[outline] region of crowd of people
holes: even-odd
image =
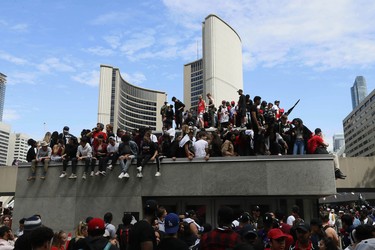
[[[30,147],[27,156],[27,161],[31,162],[31,172],[28,181],[36,180],[36,169],[39,164],[44,166],[40,179],[45,179],[50,161],[62,161],[63,167],[60,177],[63,178],[67,176],[67,167],[71,165],[71,173],[67,178],[72,179],[77,179],[77,162],[84,162],[84,172],[82,176],[84,180],[89,176],[104,176],[118,164],[121,168],[119,179],[130,177],[128,170],[132,162],[137,162],[137,177],[143,178],[142,170],[148,162],[156,162],[156,169],[155,176],[161,176],[160,166],[163,158],[187,158],[191,160],[198,158],[207,160],[211,157],[226,157],[259,155],[314,154],[328,154],[327,149],[328,145],[323,138],[322,129],[316,128],[313,134],[304,124],[300,118],[295,118],[291,121],[287,118],[294,106],[286,112],[280,106],[280,101],[276,100],[274,104],[261,101],[261,97],[255,96],[252,101],[249,95],[244,95],[242,90],[238,90],[239,98],[237,103],[233,101],[230,103],[223,100],[221,105],[217,109],[211,94],[207,94],[208,104],[199,95],[198,108],[184,111],[185,105],[175,97],[171,98],[175,105],[168,105],[167,101],[160,111],[163,122],[163,132],[157,136],[150,127],[126,131],[120,128],[113,132],[113,124],[98,123],[94,129],[83,129],[79,137],[69,134],[69,126],[64,126],[62,134],[55,130],[52,134],[48,131],[42,141],[28,140]],[[335,170],[336,178],[345,179],[345,176],[336,165]]]
[[[42,225],[42,216],[34,215],[28,218],[24,218],[19,221],[19,227],[14,234],[11,228],[11,217],[5,216],[1,217],[0,232],[0,250],[8,249],[23,250],[35,249],[76,250],[80,249],[89,250],[109,249],[132,250],[138,249],[183,250],[193,249],[210,250],[317,250],[337,250],[341,249],[352,250],[369,250],[375,248],[375,211],[369,204],[355,207],[346,206],[328,207],[320,206],[319,218],[313,218],[308,222],[301,217],[299,206],[293,206],[288,216],[280,209],[263,213],[259,206],[254,206],[251,211],[223,206],[218,209],[217,218],[218,227],[214,228],[209,224],[202,224],[196,212],[192,210],[180,213],[167,211],[165,207],[161,206],[154,200],[147,200],[143,209],[143,218],[138,220],[130,213],[123,213],[122,223],[116,227],[112,224],[113,214],[107,211],[102,218],[88,217],[78,223],[73,236],[61,230],[54,231],[46,225]]]

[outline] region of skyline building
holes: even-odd
[[[346,155],[347,157],[368,156],[375,156],[375,89],[374,89],[343,121],[344,135],[345,139]]]
[[[0,72],[0,122],[2,122],[3,118],[4,105],[5,99],[6,81],[6,77],[8,77]]]
[[[344,134],[334,134],[333,137],[333,152],[337,152],[345,143]]]
[[[108,65],[100,65],[99,95],[98,112],[98,122],[105,124],[113,124],[115,133],[118,128],[120,128],[128,131],[144,127],[151,127],[152,130],[161,131],[162,129],[162,120],[160,114],[160,109],[166,100],[167,96],[165,92],[158,91],[147,89],[132,85],[122,78],[119,69]]]
[[[352,107],[354,109],[366,98],[367,94],[367,86],[365,78],[362,76],[357,76],[351,88]]]
[[[0,166],[5,166],[7,163],[8,155],[9,143],[11,128],[11,126],[2,122],[0,122]]]
[[[11,132],[9,141],[8,158],[7,165],[12,165],[12,164],[15,159],[19,162],[27,162],[26,158],[29,147],[27,143],[28,139],[30,138],[27,134],[21,133],[12,133]]]
[[[237,91],[243,88],[242,48],[242,42],[240,37],[235,30],[218,16],[211,14],[206,17],[202,25],[202,46],[203,56],[202,58],[184,65],[184,103],[187,109],[197,107],[198,98],[199,94],[206,98],[207,93],[211,93],[215,101],[215,105],[219,106],[222,100],[231,101],[237,101],[239,98]]]

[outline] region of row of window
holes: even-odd
[[[193,78],[191,78],[191,82],[194,82],[199,81],[203,79],[203,76],[201,75]]]
[[[191,90],[192,93],[197,92],[195,91],[203,90],[203,86],[201,84],[200,86],[192,87]],[[199,91],[201,92],[203,91]]]
[[[129,118],[136,118],[140,119],[141,122],[143,120],[156,121],[156,115],[154,116],[146,116],[131,112],[130,111],[125,109],[122,107],[120,107],[119,113],[119,117],[121,114]]]
[[[203,86],[203,81],[199,81],[197,82],[193,82],[191,83],[191,87],[199,86]]]
[[[126,121],[125,119],[125,115],[123,116],[119,116],[119,122],[122,126],[121,127],[126,125],[127,124],[131,124],[133,125],[132,128],[139,128],[141,126],[156,126],[156,122],[149,121],[145,120],[140,120],[134,119],[130,117],[126,117]]]
[[[130,103],[127,103],[124,108],[126,110],[132,111],[132,112],[141,114],[146,115],[152,116],[156,116],[156,109],[152,111],[148,110],[148,111],[143,110],[132,107],[133,106],[128,104]]]

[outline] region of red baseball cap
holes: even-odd
[[[283,233],[279,228],[273,228],[275,229],[271,229],[268,233],[268,238],[271,239],[278,239],[284,237],[288,237],[288,235]]]
[[[93,219],[89,221],[88,226],[88,231],[100,230],[104,230],[105,228],[105,223],[103,219],[99,218],[93,218]]]

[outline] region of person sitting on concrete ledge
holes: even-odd
[[[320,128],[316,128],[315,130],[315,134],[308,140],[307,145],[307,149],[308,153],[313,154],[329,154],[326,148],[330,145],[324,141],[323,138],[322,130]],[[335,157],[335,178],[338,179],[344,179],[347,177],[341,171],[338,166],[338,160],[336,155],[334,155]]]
[[[36,168],[39,162],[44,164],[44,171],[40,178],[43,180],[47,177],[46,176],[50,160],[52,152],[52,149],[49,147],[47,142],[43,141],[42,140],[41,146],[38,150],[37,154],[36,155],[36,159],[32,160],[31,169],[31,175],[27,178],[28,181],[35,180],[36,176]]]

